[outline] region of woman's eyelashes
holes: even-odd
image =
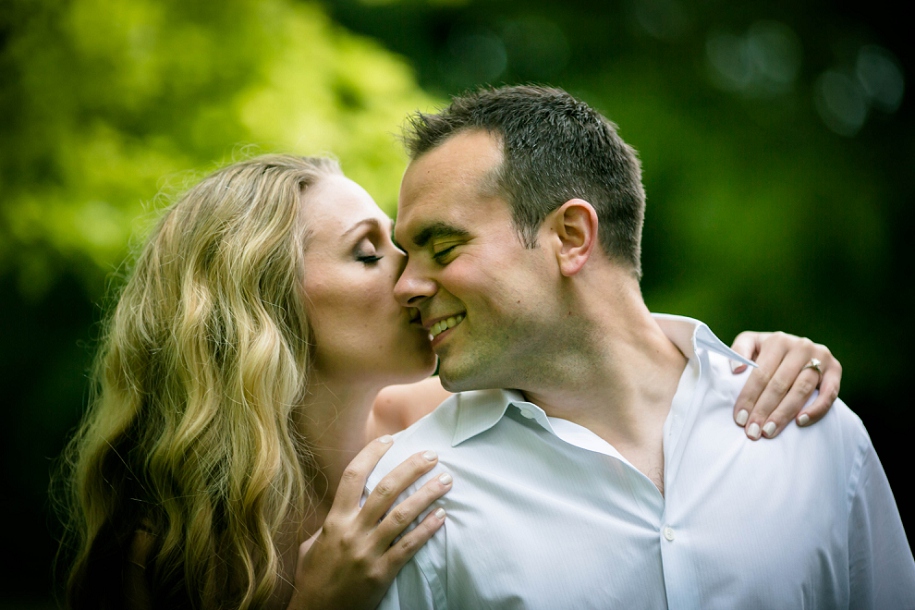
[[[366,264],[374,264],[381,260],[383,257],[379,252],[374,241],[368,238],[364,238],[357,245],[354,251],[354,258],[359,262]]]
[[[385,257],[382,251],[393,249],[395,252],[400,253],[399,248],[392,239],[389,243],[381,229],[376,227],[362,238],[356,246],[354,250],[354,258],[359,262],[366,264],[373,264],[378,262]]]
[[[356,253],[356,260],[365,264],[371,264],[376,263],[384,257],[375,253],[368,254],[364,253]]]

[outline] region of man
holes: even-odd
[[[448,515],[445,526],[400,573],[381,607],[422,608],[915,608],[915,566],[886,478],[862,423],[839,401],[817,427],[785,429],[778,443],[748,443],[728,417],[747,375],[731,376],[727,360],[744,361],[695,319],[651,315],[641,297],[639,255],[644,199],[638,158],[604,117],[560,90],[515,86],[460,97],[439,115],[418,115],[407,139],[412,161],[403,179],[395,237],[409,258],[395,291],[403,305],[418,308],[440,361],[439,374],[446,389],[461,392],[401,435],[368,481],[368,490],[407,455],[431,447],[439,452],[439,465],[416,486],[446,470],[454,475],[454,488],[441,502]]]

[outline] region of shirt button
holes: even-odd
[[[663,529],[663,535],[666,540],[671,541],[675,540],[675,535],[673,529],[669,526],[665,526]]]
[[[528,419],[533,419],[534,415],[533,411],[528,408],[522,408],[520,412],[522,416]]]

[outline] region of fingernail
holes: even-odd
[[[746,409],[741,409],[736,416],[736,420],[737,424],[741,426],[745,425],[748,420],[749,413]]]
[[[775,423],[770,421],[771,422],[767,422],[763,428],[763,432],[766,437],[771,437],[774,433],[777,427]]]
[[[384,436],[378,438],[377,441],[383,444],[389,444],[393,442],[393,437],[390,435],[382,435]]]
[[[434,511],[434,515],[439,519],[444,519],[446,513],[444,509],[443,508],[439,508]]]
[[[427,460],[430,461],[434,461],[437,457],[437,453],[431,450],[428,450],[423,453],[423,457]]]
[[[810,418],[808,414],[804,413],[797,418],[797,422],[799,426],[804,426],[808,424],[810,420]]]
[[[438,478],[441,484],[446,485],[448,485],[452,483],[453,479],[451,475],[447,473],[442,473]]]
[[[747,435],[754,440],[757,440],[760,436],[760,428],[758,424],[754,422],[749,427],[747,430]]]
[[[742,363],[739,362],[734,360],[729,360],[730,370],[731,368],[732,373],[736,373],[738,368],[742,366]]]

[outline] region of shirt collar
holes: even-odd
[[[695,319],[681,316],[666,314],[651,314],[656,322],[665,334],[689,360],[694,358],[700,348],[723,355],[730,359],[757,369],[756,364],[733,351],[716,336],[707,325]]]
[[[525,402],[522,394],[518,390],[490,389],[461,392],[458,396],[458,413],[452,443],[452,447],[493,427],[505,414],[509,406],[515,402]]]
[[[548,416],[540,407],[525,400],[523,394],[517,390],[495,389],[462,392],[457,395],[458,410],[452,445],[455,446],[491,428],[503,418],[510,406],[516,407],[547,430],[552,432]],[[708,326],[697,320],[686,317],[666,314],[651,314],[665,334],[687,358],[694,359],[699,351],[703,349],[724,355],[728,358],[755,368],[755,363],[741,356],[732,350],[712,333]]]

